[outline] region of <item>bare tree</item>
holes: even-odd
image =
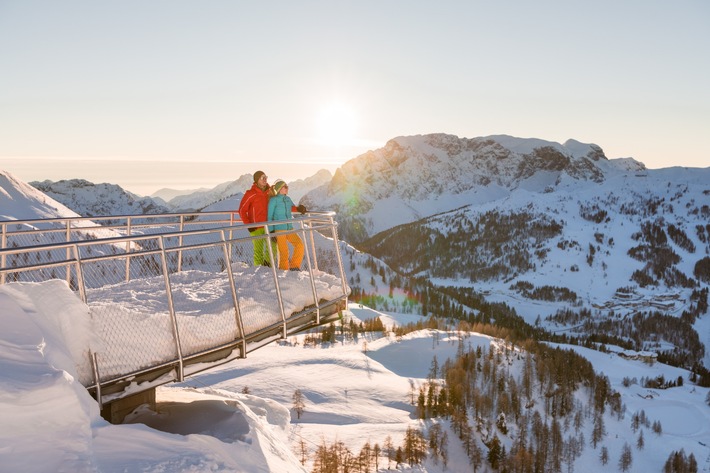
[[[299,419],[303,413],[305,406],[302,393],[300,389],[296,389],[292,397],[293,401],[293,408],[297,415],[297,419]]]
[[[299,447],[300,461],[302,465],[305,465],[308,459],[308,447],[304,439],[302,437],[299,441]]]

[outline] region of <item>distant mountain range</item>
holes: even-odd
[[[211,189],[202,189],[191,191],[182,191],[170,189],[162,189],[149,197],[141,197],[125,190],[118,185],[105,183],[97,184],[81,179],[54,181],[47,180],[29,182],[32,186],[81,215],[88,217],[116,215],[159,214],[164,213],[201,211],[208,207],[212,210],[236,209],[244,192],[253,185],[252,174],[245,174],[236,180],[223,183]],[[332,176],[328,170],[322,170],[309,178],[289,182],[289,194],[296,203],[309,191],[330,181]]]

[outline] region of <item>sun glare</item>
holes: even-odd
[[[340,103],[331,103],[320,111],[317,120],[317,138],[320,143],[331,146],[344,146],[352,143],[355,137],[356,125],[355,117],[351,109],[345,105]]]

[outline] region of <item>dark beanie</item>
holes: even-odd
[[[264,172],[259,170],[260,171],[256,171],[253,175],[253,179],[256,184],[262,176],[265,174]]]

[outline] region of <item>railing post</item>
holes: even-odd
[[[230,251],[228,251],[228,244],[225,238],[224,230],[221,233],[223,244],[223,249],[226,260],[226,266],[227,272],[232,294],[232,298],[235,310],[235,314],[236,324],[239,331],[237,338],[242,338],[242,350],[241,357],[246,359],[246,336],[243,325],[240,308],[236,285],[233,274],[230,256]]]
[[[337,234],[337,222],[335,222],[333,217],[331,214],[329,218],[332,226],[333,243],[334,242],[336,254],[336,260],[337,258],[340,274],[342,287],[345,298],[346,305],[347,307],[347,280],[344,271],[341,256],[340,250],[340,246]]]
[[[316,309],[316,324],[320,324],[320,305],[314,278],[313,269],[311,262],[311,249],[309,249],[309,245],[304,244],[305,251],[306,261],[310,279],[312,292],[314,298],[314,302]],[[306,240],[305,226],[303,221],[301,221],[302,237]],[[309,229],[309,234],[312,238],[313,229],[312,225],[308,225]],[[313,245],[312,250],[315,255],[315,249]]]
[[[178,238],[178,248],[182,248],[183,242],[183,238],[182,233],[184,230],[184,214],[180,214],[180,221],[179,230],[181,234]],[[182,268],[182,250],[180,249],[178,253],[177,272],[181,272]]]
[[[126,271],[125,280],[126,282],[130,281],[130,265],[131,259],[130,255],[131,249],[131,244],[132,240],[129,239],[126,243],[126,263],[125,267]],[[127,220],[126,229],[128,238],[131,236],[132,226],[132,219],[128,215]]]
[[[66,220],[66,242],[69,243],[71,242],[71,220]],[[67,265],[66,272],[66,280],[68,284],[70,283],[71,271],[71,267]],[[65,251],[66,259],[70,259],[70,250],[68,246]]]
[[[176,316],[174,308],[171,286],[168,270],[167,259],[165,251],[164,237],[161,235],[159,239],[161,261],[163,269],[163,273],[166,289],[166,293],[168,301],[168,307],[171,319],[173,335],[176,346],[176,353],[178,357],[178,381],[184,381],[184,364]]]
[[[74,258],[76,262],[76,266],[77,282],[80,299],[87,305],[87,298],[85,284],[81,259],[79,252],[79,248],[77,244],[75,244],[72,246],[74,253]],[[67,267],[70,269],[70,266]]]
[[[1,248],[4,249],[7,247],[7,224],[3,222],[2,227]],[[3,253],[0,259],[0,264],[3,269],[6,268],[6,255]],[[6,275],[4,271],[1,276],[0,283],[5,285],[6,279]]]
[[[98,367],[98,362],[96,357],[96,353],[89,349],[89,355],[96,387],[96,398],[99,408],[100,412],[103,408],[101,388],[100,377]]]
[[[278,277],[277,269],[278,263],[274,257],[274,252],[271,243],[271,235],[269,231],[268,225],[264,225],[266,239],[266,243],[269,253],[272,271],[274,279],[278,302],[283,324],[283,338],[287,338],[287,328],[285,312]]]
[[[316,254],[315,249],[315,243],[313,235],[313,231],[311,229],[310,236],[310,240],[311,246],[313,249],[313,265],[315,270],[318,270],[318,263]],[[309,221],[309,225],[312,229],[313,226],[312,221]]]

